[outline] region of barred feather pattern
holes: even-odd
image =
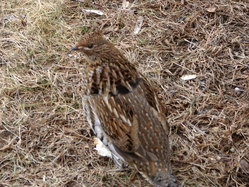
[[[150,84],[122,54],[116,47],[98,33],[92,33],[84,37],[74,48],[84,53],[87,58],[87,62],[86,76],[88,79],[87,90],[87,94],[84,98],[84,109],[86,116],[88,122],[98,138],[109,148],[113,155],[113,159],[118,166],[122,167],[128,165],[134,167],[154,185],[160,187],[176,187],[180,185],[172,174],[170,159],[170,153],[168,136],[169,134],[168,125],[165,118],[162,105],[161,105],[155,92]]]

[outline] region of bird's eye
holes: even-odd
[[[95,46],[91,43],[86,46],[90,49],[94,47]]]

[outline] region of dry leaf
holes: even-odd
[[[194,75],[185,75],[181,77],[181,79],[186,81],[187,80],[191,80],[196,78],[198,76],[196,75],[192,74]]]
[[[243,172],[249,174],[249,165],[248,161],[247,161],[244,159],[243,158],[240,162],[240,166]]]
[[[123,10],[124,9],[128,8],[130,3],[128,2],[130,1],[123,0],[122,5]]]
[[[112,155],[110,151],[98,138],[94,138],[94,144],[97,146],[93,149],[97,150],[97,151],[99,155],[104,157],[108,157],[112,158]]]
[[[89,13],[93,13],[99,15],[104,15],[104,12],[103,12],[99,10],[83,9],[85,10],[82,10]]]
[[[210,8],[206,8],[206,12],[207,11],[211,13],[217,12],[216,11],[216,7],[208,7]]]
[[[141,16],[140,15],[136,23],[134,30],[134,34],[138,34],[140,32],[143,22],[143,17]]]

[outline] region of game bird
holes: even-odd
[[[96,135],[111,152],[113,160],[119,167],[123,167],[127,165],[134,167],[151,183],[157,187],[178,187],[180,186],[172,172],[170,160],[169,135],[169,126],[166,121],[162,106],[153,88],[146,78],[142,75],[112,43],[105,39],[100,31],[84,34],[83,38],[71,49],[83,52],[86,57],[86,68],[85,73],[87,81],[86,95],[84,98],[84,109],[87,121]]]

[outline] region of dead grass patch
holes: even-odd
[[[171,142],[173,153],[173,166],[179,180],[187,186],[247,186],[249,182],[249,29],[249,4],[246,0],[236,1],[215,0],[211,2],[198,0],[192,1],[132,1],[126,9],[122,8],[122,2],[100,0],[96,1],[71,1],[67,0],[21,1],[10,0],[1,2],[0,21],[0,117],[1,121],[0,132],[0,186],[115,186],[148,186],[147,182],[141,177],[130,172],[124,173],[107,172],[115,167],[111,160],[99,157],[94,150],[92,134],[84,119],[81,107],[81,98],[84,88],[83,70],[84,66],[75,54],[70,54],[69,48],[86,32],[93,28],[102,27],[113,42],[126,53],[127,57],[158,87],[159,93],[167,109],[168,120],[171,126]],[[141,32],[137,35],[133,34],[134,27],[139,16],[143,16],[144,20]],[[102,16],[82,11],[84,9],[96,9],[105,12]],[[197,78],[186,81],[181,80],[182,75],[195,74]]]

